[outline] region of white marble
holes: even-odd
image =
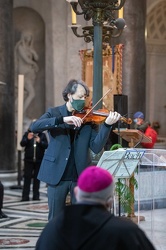
[[[0,220],[0,249],[2,250],[9,249],[17,249],[22,250],[29,249],[34,250],[36,242],[41,232],[43,225],[47,223],[47,219],[48,211],[47,202],[46,189],[45,184],[42,183],[40,191],[41,200],[39,202],[35,201],[25,202],[20,202],[21,196],[21,190],[11,190],[6,187],[5,192],[3,212],[9,216],[8,218]],[[154,210],[145,211],[141,210],[138,214],[145,217],[145,221],[140,221],[139,225],[145,232],[150,239],[154,244],[157,250],[166,250],[166,227],[164,219],[166,215],[166,209],[156,209]],[[35,223],[41,223],[41,227],[36,227],[32,225]],[[9,244],[8,246],[4,243]]]

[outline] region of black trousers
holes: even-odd
[[[4,191],[4,187],[2,183],[1,182],[0,180],[0,212],[3,206],[3,201]]]
[[[39,173],[40,164],[42,163],[38,162],[29,162],[25,161],[24,164],[24,182],[23,186],[22,199],[25,200],[29,200],[30,190],[32,179],[33,181],[33,200],[38,200],[40,195],[39,192],[40,185],[40,181],[37,179],[38,171]]]

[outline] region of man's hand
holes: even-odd
[[[68,117],[63,117],[64,124],[65,123],[66,123],[70,125],[74,125],[76,127],[80,127],[81,126],[83,122],[81,118],[80,117],[72,116],[66,116]]]
[[[36,142],[40,143],[40,137],[38,135],[34,135],[34,140],[35,138]]]
[[[34,133],[33,132],[29,132],[27,138],[29,139],[27,140],[31,140],[34,136]]]
[[[106,124],[111,125],[115,123],[120,119],[121,115],[119,113],[110,111],[109,115],[106,119],[105,122]]]

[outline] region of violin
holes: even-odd
[[[107,116],[108,118],[109,114],[109,111],[106,109],[91,110],[90,108],[84,108],[83,110],[79,112],[75,111],[74,111],[73,115],[81,118],[85,124],[86,123],[91,122],[96,124],[100,124],[104,122]],[[132,123],[132,119],[131,118],[127,118],[122,116],[121,115],[120,120],[125,123],[130,124]]]
[[[94,109],[98,104],[111,90],[110,88],[105,94],[104,96],[100,98],[94,106],[90,108],[84,108],[83,111],[80,112],[74,111],[73,114],[74,115],[81,118],[82,119],[84,123],[93,122],[91,123],[99,124],[103,123],[107,116],[108,118],[109,114],[109,111],[106,109],[102,109],[94,110]],[[128,124],[130,124],[132,123],[132,119],[121,116],[120,119],[122,121]]]

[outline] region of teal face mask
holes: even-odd
[[[77,111],[81,111],[85,106],[85,100],[76,100],[72,98],[72,100],[71,104],[73,108]]]
[[[134,123],[137,123],[138,121],[138,119],[136,117],[134,120]]]

